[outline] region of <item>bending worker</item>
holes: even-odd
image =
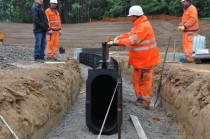
[[[196,34],[196,30],[197,31],[199,27],[198,14],[196,7],[191,4],[191,0],[182,0],[182,3],[184,7],[184,12],[183,14],[181,23],[179,25],[178,30],[183,31],[183,38],[182,42],[183,50],[185,56],[185,60],[182,62],[193,62],[193,56],[192,58],[193,50],[193,39]]]
[[[47,41],[48,41],[47,45],[46,54],[46,58],[49,59],[57,60],[57,54],[59,42],[59,37],[61,34],[61,23],[60,16],[59,12],[57,8],[57,0],[50,0],[50,7],[45,11],[48,21],[49,26],[47,34]]]
[[[152,91],[152,78],[153,66],[154,66],[160,63],[160,57],[159,52],[156,41],[153,29],[151,25],[146,16],[145,17],[141,7],[137,5],[133,6],[129,9],[129,15],[127,16],[131,16],[132,20],[133,28],[130,32],[122,34],[114,39],[114,41],[109,41],[108,44],[110,46],[128,46],[129,48],[129,58],[128,65],[132,65],[134,68],[132,78],[132,80],[136,96],[139,103],[143,104],[143,108],[149,109],[150,101],[151,103]]]

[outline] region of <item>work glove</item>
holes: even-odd
[[[107,43],[109,47],[113,46],[117,46],[117,40],[113,40],[115,41],[110,41]]]
[[[119,36],[117,36],[114,38],[114,42],[115,41],[119,40]]]
[[[202,36],[200,34],[196,33],[195,36]]]
[[[52,32],[54,31],[50,30],[46,32],[48,33],[46,34],[52,35],[54,33]]]
[[[59,36],[61,36],[62,32],[63,31],[59,30]]]
[[[178,29],[180,31],[184,31],[185,30],[185,26],[178,26],[177,30]]]

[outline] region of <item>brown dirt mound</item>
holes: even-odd
[[[209,123],[210,119],[209,114],[210,116],[210,76],[209,78],[210,69],[209,65],[186,64],[178,63],[170,64],[172,63],[167,63],[165,66],[162,82],[162,92],[161,90],[162,95],[163,105],[165,107],[176,115],[182,134],[182,139],[206,139],[210,137],[210,128]],[[124,56],[122,56],[115,54],[115,58],[121,63],[122,72],[130,76],[133,68],[128,68],[127,62],[128,58]],[[160,74],[162,68],[162,64],[161,64],[154,68],[153,85],[153,92],[157,92],[157,85],[159,84]]]
[[[166,66],[165,77],[169,77],[163,82],[165,83],[163,88],[162,97],[164,99],[166,106],[174,112],[177,116],[181,129],[183,132],[183,138],[200,139],[205,139],[210,137],[210,128],[209,123],[210,119],[209,114],[210,116],[210,90],[209,65],[183,64],[176,64],[176,67],[174,64],[172,69],[171,65]]]
[[[19,138],[24,139],[39,139],[43,138],[47,131],[48,131],[58,123],[62,118],[66,110],[69,105],[74,99],[80,88],[81,79],[80,78],[80,70],[75,60],[71,60],[66,63],[68,64],[59,65],[51,64],[53,65],[45,64],[35,64],[24,66],[18,65],[22,68],[11,70],[0,71],[0,78],[1,76],[0,85],[1,83],[0,90],[1,90],[0,97],[0,113],[12,128]],[[3,122],[0,122],[0,139],[12,139],[13,137]]]

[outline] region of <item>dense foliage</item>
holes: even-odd
[[[63,23],[79,23],[88,21],[90,18],[99,20],[108,17],[122,17],[127,15],[129,10],[130,6],[135,5],[141,5],[146,15],[166,14],[171,15],[178,16],[182,15],[182,8],[181,0],[173,0],[175,1],[169,0],[59,0],[58,6],[60,11]],[[9,21],[16,22],[31,23],[31,7],[34,1],[32,0],[0,0],[0,21]],[[200,1],[202,0],[193,0],[192,2],[197,8],[199,13],[199,17],[210,17],[210,0]],[[44,0],[44,6],[45,8],[49,7],[49,0]]]

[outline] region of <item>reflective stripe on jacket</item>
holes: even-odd
[[[60,15],[58,11],[55,9],[49,8],[47,9],[46,9],[45,13],[46,13],[48,21],[49,26],[49,30],[52,29],[53,31],[57,31],[61,30],[61,24]]]
[[[198,14],[196,7],[191,4],[186,6],[189,6],[185,8],[184,11],[182,18],[182,23],[181,21],[180,25],[184,25],[185,26],[185,30],[183,31],[188,32],[193,32],[197,31],[199,27]]]
[[[130,32],[120,35],[118,42],[118,45],[123,46],[128,46],[130,47],[129,52],[129,63],[131,66],[132,64],[134,68],[146,68],[154,66],[160,63],[160,57],[159,52],[156,41],[153,29],[146,16],[142,15],[144,16],[139,17],[133,24],[134,27]]]

